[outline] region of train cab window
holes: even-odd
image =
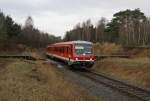
[[[82,55],[80,56],[85,55],[89,55],[87,56],[92,55],[92,45],[90,44],[75,44],[75,55]]]

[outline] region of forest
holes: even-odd
[[[95,26],[92,24],[90,19],[82,23],[78,23],[73,29],[66,32],[64,39],[64,41],[77,40],[83,40],[90,41],[96,43],[96,42],[103,43],[107,42],[110,43],[114,43],[119,44],[124,46],[133,47],[138,46],[142,47],[149,46],[150,44],[150,18],[146,17],[144,13],[138,8],[138,9],[131,10],[129,9],[115,13],[113,16],[113,18],[109,21],[104,17],[103,17],[98,21],[96,26]]]
[[[0,49],[5,50],[5,49],[14,48],[20,46],[28,47],[33,48],[44,48],[50,43],[54,43],[63,41],[67,41],[80,40],[90,41],[94,43],[104,43],[106,42],[119,44],[123,46],[128,46],[132,47],[139,46],[149,47],[150,43],[150,18],[146,17],[144,13],[138,8],[138,9],[131,10],[129,9],[115,13],[110,21],[104,17],[101,17],[99,21],[98,21],[96,26],[92,24],[90,19],[81,23],[76,24],[73,29],[70,30],[66,32],[64,38],[58,37],[49,33],[45,33],[34,27],[34,23],[32,18],[31,16],[27,17],[27,18],[24,25],[20,25],[15,22],[11,17],[12,16],[5,15],[1,10],[0,13]]]
[[[10,16],[6,15],[2,12],[0,12],[0,50],[4,51],[7,50],[17,48],[23,48],[27,47],[32,48],[44,48],[50,43],[58,42],[62,39],[59,37],[57,37],[51,34],[43,32],[38,29],[34,27],[34,23],[32,18],[31,16],[27,17],[27,18],[24,25],[20,25],[15,22]]]

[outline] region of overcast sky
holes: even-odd
[[[88,19],[91,19],[92,23],[96,26],[96,22],[102,17],[106,17],[107,19],[111,19],[114,13],[115,13],[121,10],[130,9],[140,8],[146,15],[146,16],[150,16],[150,1],[148,0],[0,0],[0,7],[5,14],[9,15],[18,23],[24,25],[25,19],[26,21],[27,16],[32,16],[34,23],[35,27],[38,28],[43,31],[58,36],[63,36],[67,30],[69,30],[73,28],[78,22],[82,22]]]

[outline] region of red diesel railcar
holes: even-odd
[[[91,42],[85,41],[71,41],[67,42],[63,42],[54,44],[49,44],[47,47],[47,56],[52,57],[63,60],[65,62],[69,64],[67,65],[75,65],[73,64],[85,65],[86,67],[90,67],[94,64],[95,58],[93,51],[93,44]]]

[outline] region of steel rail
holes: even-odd
[[[88,70],[84,72],[82,71],[83,72],[79,71],[74,71],[77,73],[90,79],[91,79],[91,80],[104,85],[111,88],[115,89],[121,92],[125,93],[129,96],[130,96],[134,97],[143,101],[150,101],[150,91],[146,90],[145,89],[134,86],[121,81],[111,78],[99,73],[94,72],[92,71]]]

